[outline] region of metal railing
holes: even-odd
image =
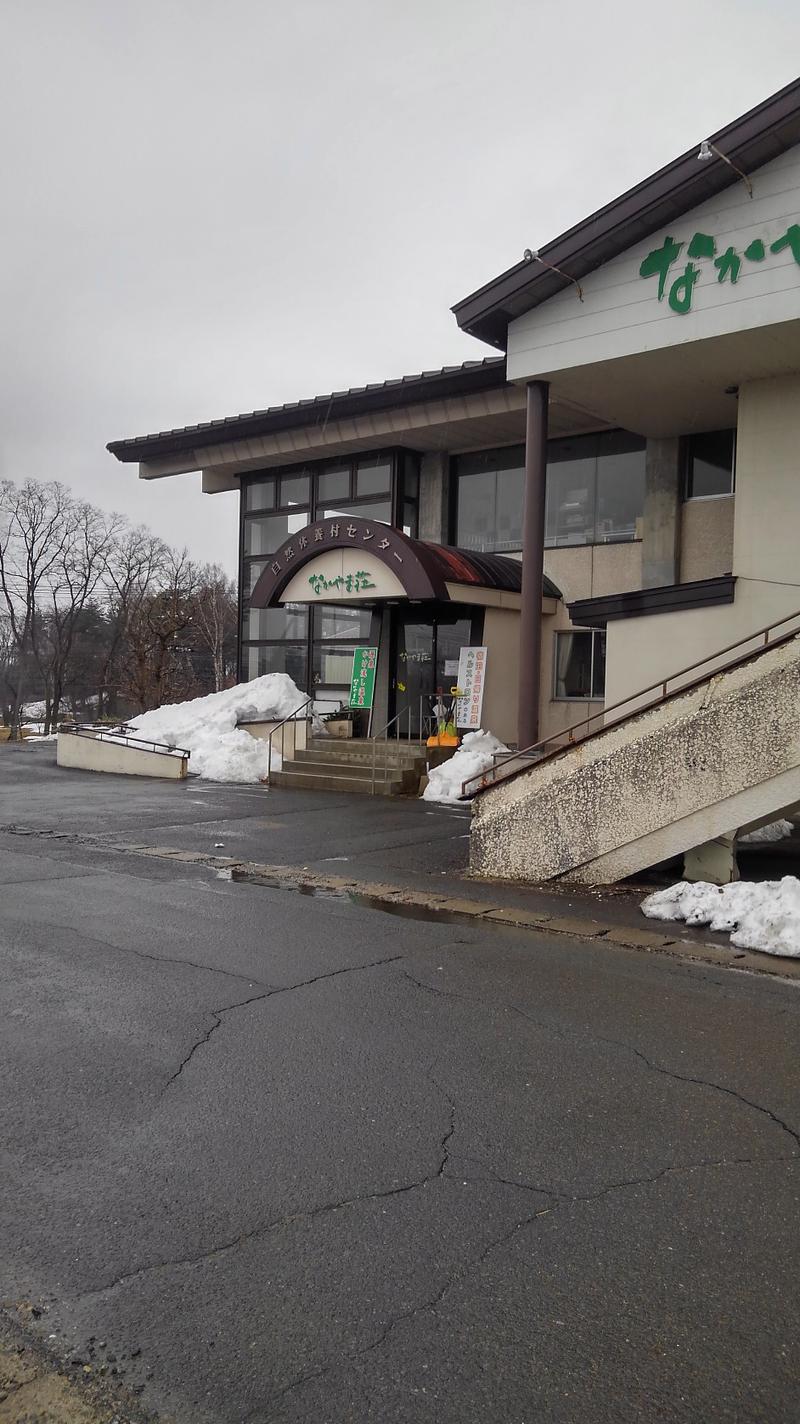
[[[187,760],[190,756],[190,751],[172,744],[141,737],[129,731],[125,723],[117,727],[99,727],[91,724],[61,723],[58,727],[58,732],[70,735],[81,736],[98,741],[110,742],[117,745],[134,746],[134,748],[164,754],[179,755]]]
[[[800,634],[800,628],[788,629],[772,639],[770,634],[800,620],[800,610],[767,625],[636,692],[609,707],[605,707],[576,723],[525,748],[514,751],[494,754],[491,767],[465,780],[461,787],[461,796],[466,799],[495,784],[527,769],[527,765],[512,765],[521,761],[538,765],[575,745],[633,720],[636,716],[696,687],[716,673],[727,671],[769,648],[790,640]],[[757,641],[762,640],[758,646],[720,663],[720,659]],[[669,689],[670,685],[705,667],[706,673]],[[610,715],[625,708],[629,710],[608,721]],[[650,701],[643,704],[641,700],[655,693]],[[588,730],[596,721],[601,721],[601,726]],[[504,777],[500,775],[504,767],[510,768]],[[583,735],[575,735],[584,728]]]
[[[285,739],[285,728],[289,722],[301,720],[305,722],[311,719],[307,716],[300,718],[300,714],[304,712],[316,700],[310,695],[302,704],[273,727],[267,737],[268,755],[268,762],[267,773],[263,783],[269,786],[272,770],[273,738],[277,732],[281,731],[281,740],[280,755],[282,764],[284,759]]]
[[[369,738],[372,749],[371,794],[375,794],[378,769],[382,771],[382,785],[385,789],[391,767],[388,755],[383,758],[382,765],[378,766],[378,747],[382,745],[387,748],[391,741],[398,747],[404,742],[420,741],[425,742],[435,731],[440,719],[435,710],[441,700],[438,693],[419,694],[417,709],[410,702],[385,725],[380,731]],[[411,711],[416,711],[418,732],[415,737]]]

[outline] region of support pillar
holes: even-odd
[[[545,504],[548,424],[548,382],[536,381],[527,385],[525,476],[523,519],[519,670],[518,745],[521,750],[534,744],[539,738],[540,675],[542,651],[542,596],[544,561]]]

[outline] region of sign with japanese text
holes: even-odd
[[[753,237],[741,252],[731,244],[720,252],[716,237],[711,233],[696,230],[688,242],[677,241],[670,235],[666,236],[662,244],[646,254],[639,267],[639,276],[644,279],[657,278],[657,299],[660,303],[666,297],[669,309],[682,316],[691,311],[695,285],[708,277],[720,284],[728,283],[733,287],[748,266],[761,263],[787,250],[800,268],[800,222],[787,224],[786,231],[769,243],[763,236]],[[710,263],[712,268],[704,267],[702,263]]]
[[[373,703],[378,653],[378,647],[357,647],[354,651],[349,704],[351,708],[371,708]]]
[[[459,729],[475,730],[480,728],[481,722],[487,655],[487,647],[465,647],[460,650],[457,681],[460,694],[456,702],[456,724]]]

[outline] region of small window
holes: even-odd
[[[310,478],[307,473],[298,475],[282,476],[280,482],[280,506],[293,506],[308,505],[310,496]]]
[[[687,479],[686,497],[690,499],[729,495],[734,491],[735,431],[727,430],[697,434],[690,437],[688,444]]]
[[[243,640],[248,642],[263,640],[280,641],[296,641],[306,637],[308,610],[304,605],[288,604],[283,607],[275,608],[250,609],[244,613]]]
[[[559,700],[572,700],[603,701],[605,694],[605,661],[606,631],[584,630],[556,632],[555,640],[554,699]]]
[[[246,599],[251,595],[260,576],[267,564],[267,560],[251,560],[245,569],[245,576],[243,581]]]
[[[384,502],[368,503],[358,503],[342,502],[335,506],[317,512],[319,518],[347,518],[348,514],[360,519],[391,525],[392,521],[391,510],[391,504],[388,500]]]
[[[335,500],[347,500],[350,496],[350,468],[346,466],[338,468],[330,468],[319,473],[317,480],[317,496],[318,504]]]
[[[391,460],[367,460],[359,462],[356,472],[356,495],[360,498],[388,493],[391,487],[391,475],[392,471]]]
[[[297,512],[244,520],[244,552],[246,556],[258,556],[270,554],[279,548],[289,536],[298,532],[308,524],[308,516],[306,512]]]
[[[243,645],[243,670],[246,682],[269,673],[279,672],[288,674],[299,688],[305,688],[307,679],[307,644],[278,643],[277,644]]]
[[[275,478],[268,478],[250,482],[245,485],[245,498],[244,503],[246,512],[267,510],[275,508]]]

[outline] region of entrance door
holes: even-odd
[[[415,738],[427,733],[434,695],[441,690],[446,698],[457,680],[457,667],[460,650],[472,642],[473,615],[460,610],[437,607],[428,616],[424,610],[398,609],[396,617],[394,692],[394,712],[399,714],[400,735]]]

